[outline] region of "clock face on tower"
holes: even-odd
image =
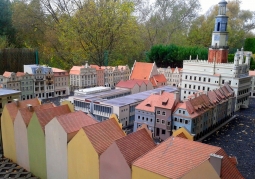
[[[217,41],[220,39],[220,35],[216,34],[214,36],[214,40]]]

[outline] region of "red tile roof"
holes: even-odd
[[[132,89],[135,85],[139,85],[135,82],[137,81],[129,80],[125,81],[121,80],[116,86],[116,87],[125,88]]]
[[[45,126],[55,117],[62,115],[67,114],[71,112],[68,106],[69,105],[61,105],[63,106],[59,106],[51,108],[41,110],[37,111],[35,111],[35,113],[37,116],[37,118],[44,132],[45,130]]]
[[[64,129],[68,134],[74,132],[79,131],[82,127],[89,126],[89,125],[97,123],[98,122],[81,111],[77,111],[72,113],[66,114],[56,117],[59,122]]]
[[[5,71],[3,75],[3,76],[8,78],[11,77],[12,72]]]
[[[73,66],[70,71],[69,74],[74,75],[79,75],[80,73],[80,69],[85,67],[83,66]]]
[[[33,109],[31,110],[28,109],[28,107],[20,109],[19,110],[26,126],[28,126],[29,123],[34,112],[35,111],[46,109],[51,108],[56,106],[52,103],[47,103],[37,106],[32,106]]]
[[[100,155],[116,140],[120,138],[125,136],[125,134],[117,122],[114,118],[112,118],[102,122],[88,126],[84,127],[83,128],[87,136],[94,147],[97,153]]]
[[[149,63],[139,62],[135,62],[130,79],[134,79],[149,80],[153,67],[154,63]]]
[[[137,82],[140,87],[144,82],[146,85],[150,82],[149,80],[145,80],[135,79],[131,79],[136,82]]]
[[[172,109],[174,106],[175,102],[174,98],[175,94],[166,92],[162,92],[162,94],[153,94],[151,95],[137,106],[136,105],[136,109],[141,110],[153,112],[155,112],[155,107],[163,108],[168,109]]]
[[[26,74],[23,72],[17,72],[16,75],[18,77],[24,76]]]
[[[145,154],[155,147],[156,145],[146,130],[147,129],[142,129],[130,134],[115,141],[115,142],[119,149],[122,154],[126,160],[128,165],[131,167],[132,162],[134,161],[141,156]]]
[[[180,178],[202,163],[210,158],[210,154],[215,154],[223,156],[222,162],[221,179],[243,179],[243,177],[234,164],[232,164],[224,150],[218,147],[205,144],[177,137],[170,137],[155,148],[134,162],[133,165],[143,169],[151,172],[156,173],[165,177],[175,179]]]
[[[18,107],[15,102],[9,103],[4,106],[6,107],[13,122],[14,122],[15,119],[18,111],[18,109],[25,108],[27,107],[27,104],[31,104],[33,106],[39,106],[40,104],[39,100],[37,98],[31,99],[22,101],[18,101]]]
[[[166,83],[167,81],[167,80],[164,75],[165,74],[157,74],[159,75],[154,75],[154,76],[150,78],[150,80],[153,85],[154,86],[158,86],[158,83]]]
[[[65,70],[59,69],[57,68],[53,68],[52,66],[52,71],[55,72],[68,72]]]

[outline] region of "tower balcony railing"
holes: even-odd
[[[229,46],[211,46],[208,48],[217,49],[229,49]]]

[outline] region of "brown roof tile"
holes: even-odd
[[[17,72],[16,75],[18,77],[24,76],[26,74],[23,72]]]
[[[69,105],[61,105],[63,106],[59,106],[51,108],[41,110],[37,111],[35,111],[36,114],[39,122],[44,132],[45,128],[45,127],[48,123],[49,122],[55,117],[65,114],[67,114],[71,112],[68,106]]]
[[[31,104],[33,106],[39,106],[40,104],[39,100],[36,98],[32,99],[22,101],[18,101],[18,107],[15,102],[9,103],[4,106],[7,108],[7,109],[9,113],[11,118],[13,121],[13,123],[15,119],[18,111],[18,109],[25,108],[27,107],[27,104]]]
[[[112,118],[102,122],[94,124],[89,126],[83,127],[84,130],[87,136],[94,147],[97,153],[100,155],[116,140],[120,138],[125,136],[125,134],[122,130],[117,122],[114,118]]]
[[[172,109],[173,108],[175,103],[174,96],[176,94],[166,92],[162,92],[162,94],[153,94],[151,95],[137,106],[136,105],[136,109],[138,109],[146,111],[155,112],[155,107],[170,109]]]
[[[130,167],[131,167],[132,162],[134,161],[141,156],[145,154],[155,147],[156,145],[151,138],[146,130],[147,129],[142,129],[130,134],[115,141],[117,145],[127,162]]]
[[[64,129],[68,134],[74,132],[79,131],[82,127],[89,126],[89,125],[97,123],[94,119],[90,117],[81,111],[77,111],[72,113],[66,114],[56,117],[57,119]]]
[[[132,73],[130,77],[130,79],[134,79],[149,80],[151,72],[153,68],[153,63],[152,63],[136,62],[133,69]]]
[[[232,164],[224,150],[218,147],[205,144],[198,142],[188,140],[178,137],[170,137],[155,148],[134,162],[133,165],[138,167],[163,176],[174,179],[180,178],[202,163],[210,158],[210,154],[215,154],[224,156],[222,163],[222,178],[227,179],[244,179],[240,173],[234,165]]]
[[[32,116],[35,110],[36,111],[46,109],[51,108],[56,106],[52,103],[46,103],[38,106],[32,106],[33,109],[31,110],[28,109],[28,107],[20,109],[19,110],[24,121],[25,123],[27,127],[29,123]]]

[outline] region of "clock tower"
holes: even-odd
[[[211,46],[209,49],[208,60],[209,62],[222,63],[227,63],[228,61],[228,47],[227,43],[228,39],[227,25],[228,21],[228,16],[226,16],[226,8],[227,2],[224,0],[220,0],[219,5],[219,11],[217,17],[216,15],[215,24],[214,30],[212,36],[212,41]]]

